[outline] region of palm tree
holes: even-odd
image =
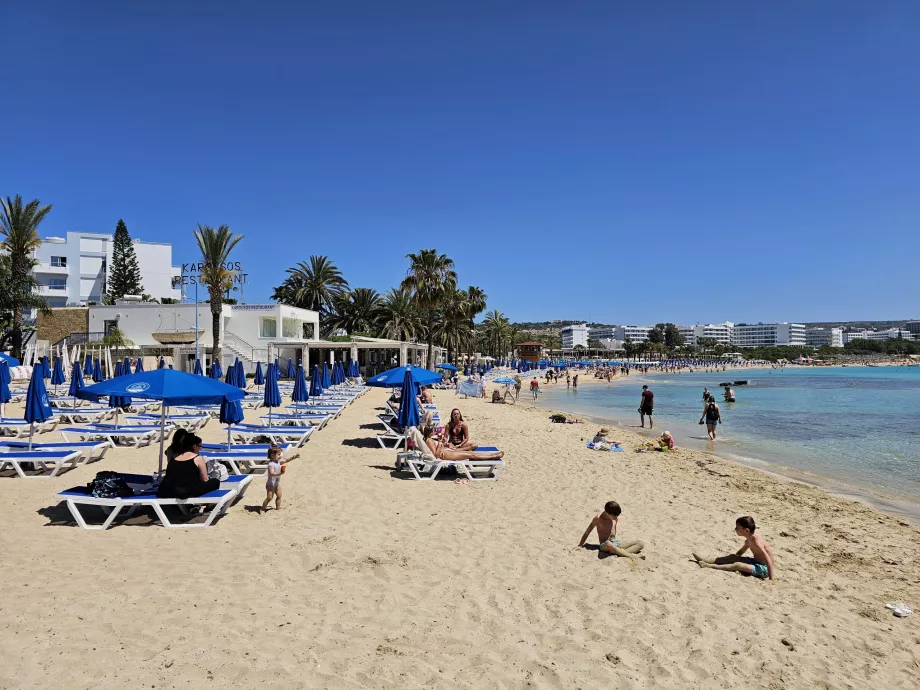
[[[483,290],[475,286],[469,286],[466,292],[467,297],[466,304],[470,329],[475,330],[474,320],[481,312],[485,310],[487,302],[487,295]]]
[[[208,286],[212,319],[213,344],[212,353],[212,361],[220,361],[220,327],[224,295],[232,286],[232,271],[228,270],[227,266],[230,253],[244,236],[231,233],[229,225],[220,225],[216,230],[209,226],[204,226],[199,223],[194,235],[202,255],[203,263],[200,273],[200,280]]]
[[[502,351],[502,346],[506,339],[510,336],[511,330],[510,322],[504,314],[498,310],[492,310],[485,318],[483,322],[489,353],[493,356],[499,356]]]
[[[469,293],[463,290],[452,290],[443,300],[439,314],[439,333],[442,345],[448,349],[448,360],[453,359],[454,353],[472,350],[474,327],[469,317],[471,312]]]
[[[390,289],[383,297],[378,312],[378,332],[380,337],[398,340],[410,340],[417,337],[420,331],[420,319],[411,292],[403,287]]]
[[[23,309],[31,307],[47,310],[48,306],[44,299],[36,294],[37,283],[31,273],[37,262],[34,257],[34,252],[42,243],[37,231],[38,227],[52,209],[52,205],[42,206],[38,200],[34,200],[23,206],[22,196],[17,194],[14,198],[0,199],[0,234],[2,238],[0,248],[8,254],[9,277],[4,289],[12,315],[12,350],[15,357],[22,359]]]
[[[376,291],[370,288],[357,288],[343,294],[334,300],[334,313],[330,315],[329,324],[330,330],[344,329],[348,334],[361,333],[368,333],[373,330],[381,303],[381,297]]]
[[[428,347],[427,360],[427,368],[432,369],[434,362],[434,340],[436,329],[436,309],[443,298],[456,288],[457,278],[453,260],[444,254],[439,254],[436,249],[422,249],[416,254],[411,253],[406,256],[410,261],[410,267],[401,286],[412,291],[414,299],[420,308],[426,313],[427,323],[426,342]]]
[[[325,256],[311,255],[308,262],[299,262],[296,267],[287,269],[289,276],[282,285],[275,289],[275,297],[284,296],[291,305],[327,314],[332,310],[334,300],[348,289],[348,284],[335,264]]]

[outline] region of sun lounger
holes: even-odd
[[[273,443],[288,443],[297,448],[301,447],[307,442],[315,427],[284,426],[274,427],[254,425],[238,425],[230,428],[231,438],[235,439],[240,443],[245,443],[249,440],[263,437],[268,439]]]
[[[268,464],[267,450],[246,450],[246,446],[237,446],[229,450],[202,450],[201,455],[205,460],[217,460],[228,465],[231,473],[235,475],[243,474],[266,473]]]
[[[288,414],[327,414],[331,415],[333,419],[337,418],[344,408],[344,406],[336,406],[307,403],[292,403],[285,406]]]
[[[461,472],[471,481],[496,480],[500,477],[504,470],[504,463],[502,459],[488,460],[445,460],[436,458],[428,451],[428,447],[418,429],[412,427],[412,433],[417,452],[398,454],[397,469],[402,469],[402,465],[410,470],[415,479],[425,481],[434,480],[442,469],[453,466],[459,473]],[[476,452],[499,452],[497,447],[479,447]],[[488,476],[480,476],[481,472],[486,472]]]
[[[45,451],[41,450],[25,451],[11,450],[0,453],[0,471],[12,468],[21,478],[48,478],[57,476],[63,470],[72,469],[81,463],[82,456],[81,452],[75,450],[67,451]],[[40,472],[37,474],[27,474],[21,465],[24,463],[30,463]]]
[[[265,456],[271,444],[238,443],[230,445],[229,451],[258,452]],[[202,451],[219,453],[228,451],[227,443],[204,443],[202,446]],[[283,458],[293,457],[296,453],[296,449],[293,444],[281,443],[274,446],[281,449]]]
[[[407,434],[405,429],[397,424],[394,419],[388,418],[384,415],[378,415],[378,419],[385,427],[385,433],[375,436],[382,449],[393,450],[397,448],[406,441]],[[386,441],[392,441],[391,447],[386,445]]]
[[[9,436],[15,438],[29,437],[30,433],[31,425],[23,419],[0,418],[0,436]],[[33,433],[38,434],[54,430],[58,424],[59,420],[57,416],[53,416],[44,422],[35,422]]]
[[[211,418],[207,413],[203,413],[170,414],[165,417],[166,422],[178,428],[183,428],[189,431],[195,431],[204,427]],[[126,423],[132,424],[143,425],[154,424],[159,425],[161,417],[155,414],[143,414],[139,415],[129,415],[125,417]]]
[[[159,440],[160,427],[118,427],[102,425],[94,425],[81,427],[69,427],[59,430],[65,442],[71,441],[70,435],[81,441],[90,441],[103,439],[114,445],[126,445],[136,448],[148,445]],[[166,433],[167,437],[170,430],[168,426]]]
[[[165,528],[191,528],[209,527],[218,516],[223,514],[230,505],[244,494],[246,489],[253,479],[251,475],[234,475],[221,483],[220,489],[201,496],[186,499],[166,498],[158,498],[153,489],[150,475],[122,475],[126,481],[135,491],[135,496],[116,498],[96,498],[89,493],[84,485],[57,493],[58,498],[64,500],[78,525],[84,529],[101,531],[107,529],[122,510],[127,509],[126,517],[132,516],[138,507],[150,506]],[[207,512],[205,522],[173,524],[162,508],[175,505],[184,514],[188,514],[188,506],[212,505],[211,510]],[[101,507],[108,515],[102,524],[88,524],[81,513],[79,506],[93,505]]]
[[[265,424],[303,426],[311,426],[315,427],[317,431],[322,430],[332,417],[332,415],[326,414],[301,414],[279,413],[276,412],[271,415],[264,415],[259,417]]]
[[[90,462],[102,459],[109,448],[114,446],[107,440],[100,441],[70,442],[31,443],[32,451],[75,451],[80,452],[84,459],[80,464],[84,462]],[[0,452],[7,452],[11,449],[17,451],[30,450],[28,441],[22,441],[0,441]]]
[[[90,409],[78,407],[69,409],[56,409],[56,416],[64,423],[68,424],[97,423],[103,420],[113,418],[116,410],[109,408]]]

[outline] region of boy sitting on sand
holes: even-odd
[[[732,555],[715,558],[703,558],[693,552],[693,557],[701,567],[740,573],[747,576],[753,576],[760,579],[774,579],[774,570],[772,552],[769,546],[761,536],[755,533],[756,527],[753,517],[749,516],[737,517],[735,531],[737,535],[745,538],[745,542],[741,549]],[[753,558],[742,556],[750,548]]]
[[[614,501],[610,501],[605,504],[604,511],[594,517],[583,535],[577,548],[584,548],[585,543],[591,532],[596,528],[600,544],[599,550],[619,556],[631,558],[645,558],[639,554],[645,546],[640,540],[626,541],[615,539],[618,519],[621,513],[621,509],[618,503]]]

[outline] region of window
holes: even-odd
[[[110,335],[113,329],[118,329],[118,319],[113,320],[104,320],[104,332],[105,336]]]
[[[66,257],[52,256],[50,264],[53,267],[67,267],[67,262]]]
[[[50,278],[49,288],[53,290],[66,290],[66,278]]]
[[[262,317],[260,320],[260,338],[273,338],[277,337],[277,322],[276,318],[270,317]]]

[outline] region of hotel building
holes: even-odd
[[[827,328],[815,327],[806,329],[806,345],[818,348],[824,346],[839,347],[843,347],[844,343],[843,336],[843,330],[840,328]]]
[[[114,247],[114,235],[82,232],[67,232],[65,237],[46,237],[33,255],[38,262],[32,272],[39,285],[38,291],[51,307],[85,306],[91,303],[100,304],[107,290],[107,269],[111,266]],[[173,285],[173,279],[180,275],[181,269],[172,265],[172,247],[169,243],[145,242],[135,239],[133,243],[145,293],[156,299],[168,298],[179,299],[182,295]]]
[[[785,323],[734,325],[734,346],[742,348],[747,348],[786,345],[805,346],[807,342],[807,330],[805,324]]]

